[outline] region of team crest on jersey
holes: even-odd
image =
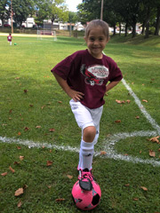
[[[102,85],[105,78],[106,80],[107,76],[108,78],[109,72],[108,68],[103,65],[94,65],[90,67],[86,68],[85,65],[82,65],[81,68],[81,72],[85,77],[85,81],[86,83],[92,85],[90,86],[98,85]]]

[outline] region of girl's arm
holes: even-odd
[[[107,92],[117,85],[120,81],[114,81],[110,82],[107,86],[106,84],[106,92]]]
[[[54,72],[53,73],[57,81],[62,88],[67,94],[67,95],[73,99],[75,101],[81,101],[79,100],[83,99],[84,94],[81,92],[76,91],[70,88],[66,80],[65,80],[58,75]]]

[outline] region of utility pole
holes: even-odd
[[[13,35],[13,15],[12,4],[12,0],[11,1],[11,32]]]
[[[105,1],[101,0],[101,12],[100,19],[103,20],[103,5],[104,3],[103,2]]]

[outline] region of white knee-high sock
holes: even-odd
[[[92,169],[92,165],[94,150],[94,142],[86,142],[82,140],[81,139],[81,143],[79,157],[79,168],[83,169],[87,168],[88,170]]]

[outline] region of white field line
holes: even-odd
[[[147,137],[156,136],[157,134],[157,132],[155,131],[134,131],[136,132],[128,133],[121,133],[115,134],[111,136],[103,142],[107,144],[104,147],[104,151],[106,151],[106,155],[102,156],[105,157],[117,160],[121,160],[129,162],[136,163],[151,164],[153,166],[160,166],[160,161],[158,161],[151,159],[143,159],[136,157],[128,156],[116,153],[115,149],[114,148],[115,144],[121,140],[123,140],[127,138],[136,137]],[[96,152],[95,155],[95,156],[99,156],[101,154]]]
[[[117,160],[122,160],[134,163],[139,163],[150,164],[154,166],[160,166],[160,162],[155,160],[136,158],[138,157],[126,156],[122,155],[115,152],[114,147],[115,143],[119,142],[119,140],[125,139],[131,137],[135,137],[139,136],[140,137],[153,136],[157,136],[157,133],[160,134],[160,128],[154,119],[150,116],[141,103],[139,99],[132,90],[127,84],[123,78],[122,81],[124,85],[133,97],[134,98],[136,103],[146,118],[151,124],[152,126],[156,131],[140,131],[129,133],[121,133],[112,135],[111,137],[106,139],[105,142],[104,151],[106,151],[106,155],[103,157],[105,157]],[[35,148],[33,147],[39,148],[43,147],[43,146],[47,148],[53,148],[59,150],[75,152],[79,153],[79,148],[68,146],[59,146],[52,144],[35,142],[27,140],[23,140],[11,138],[1,137],[0,135],[0,141],[4,143],[8,143],[10,144],[14,143],[24,145],[30,148]],[[100,152],[95,152],[95,156],[100,156]]]
[[[120,141],[120,140],[132,137],[137,137],[137,136],[141,137],[145,137],[147,136],[149,137],[154,136],[156,135],[156,131],[136,131],[138,132],[127,133],[123,133],[115,134],[105,140],[106,145],[104,147],[104,151],[106,151],[106,154],[102,156],[104,157],[102,158],[110,158],[116,160],[121,160],[134,163],[138,163],[149,164],[153,166],[160,166],[160,161],[157,161],[149,159],[143,159],[135,157],[127,156],[121,154],[117,154],[114,149],[115,142],[116,143]],[[4,143],[13,144],[23,145],[28,147],[29,148],[40,148],[44,147],[50,149],[54,149],[58,150],[74,152],[79,153],[79,148],[68,146],[59,146],[54,144],[35,142],[27,140],[13,139],[15,138],[0,137],[0,141]],[[94,154],[94,156],[98,156],[102,157],[100,152],[96,151]]]
[[[43,142],[42,143],[38,142],[31,141],[27,140],[16,139],[12,138],[2,137],[0,135],[0,141],[4,143],[13,144],[15,143],[21,145],[27,146],[29,148],[40,148],[44,147],[50,149],[54,149],[66,151],[77,152],[79,152],[79,148],[68,146],[60,146],[53,144],[51,144]]]
[[[150,123],[155,130],[157,130],[157,134],[160,135],[160,127],[156,122],[150,115],[146,110],[144,106],[143,106],[141,102],[137,96],[132,90],[123,78],[122,81],[122,82],[131,95],[134,99],[136,104],[137,104],[139,108],[146,118]]]

